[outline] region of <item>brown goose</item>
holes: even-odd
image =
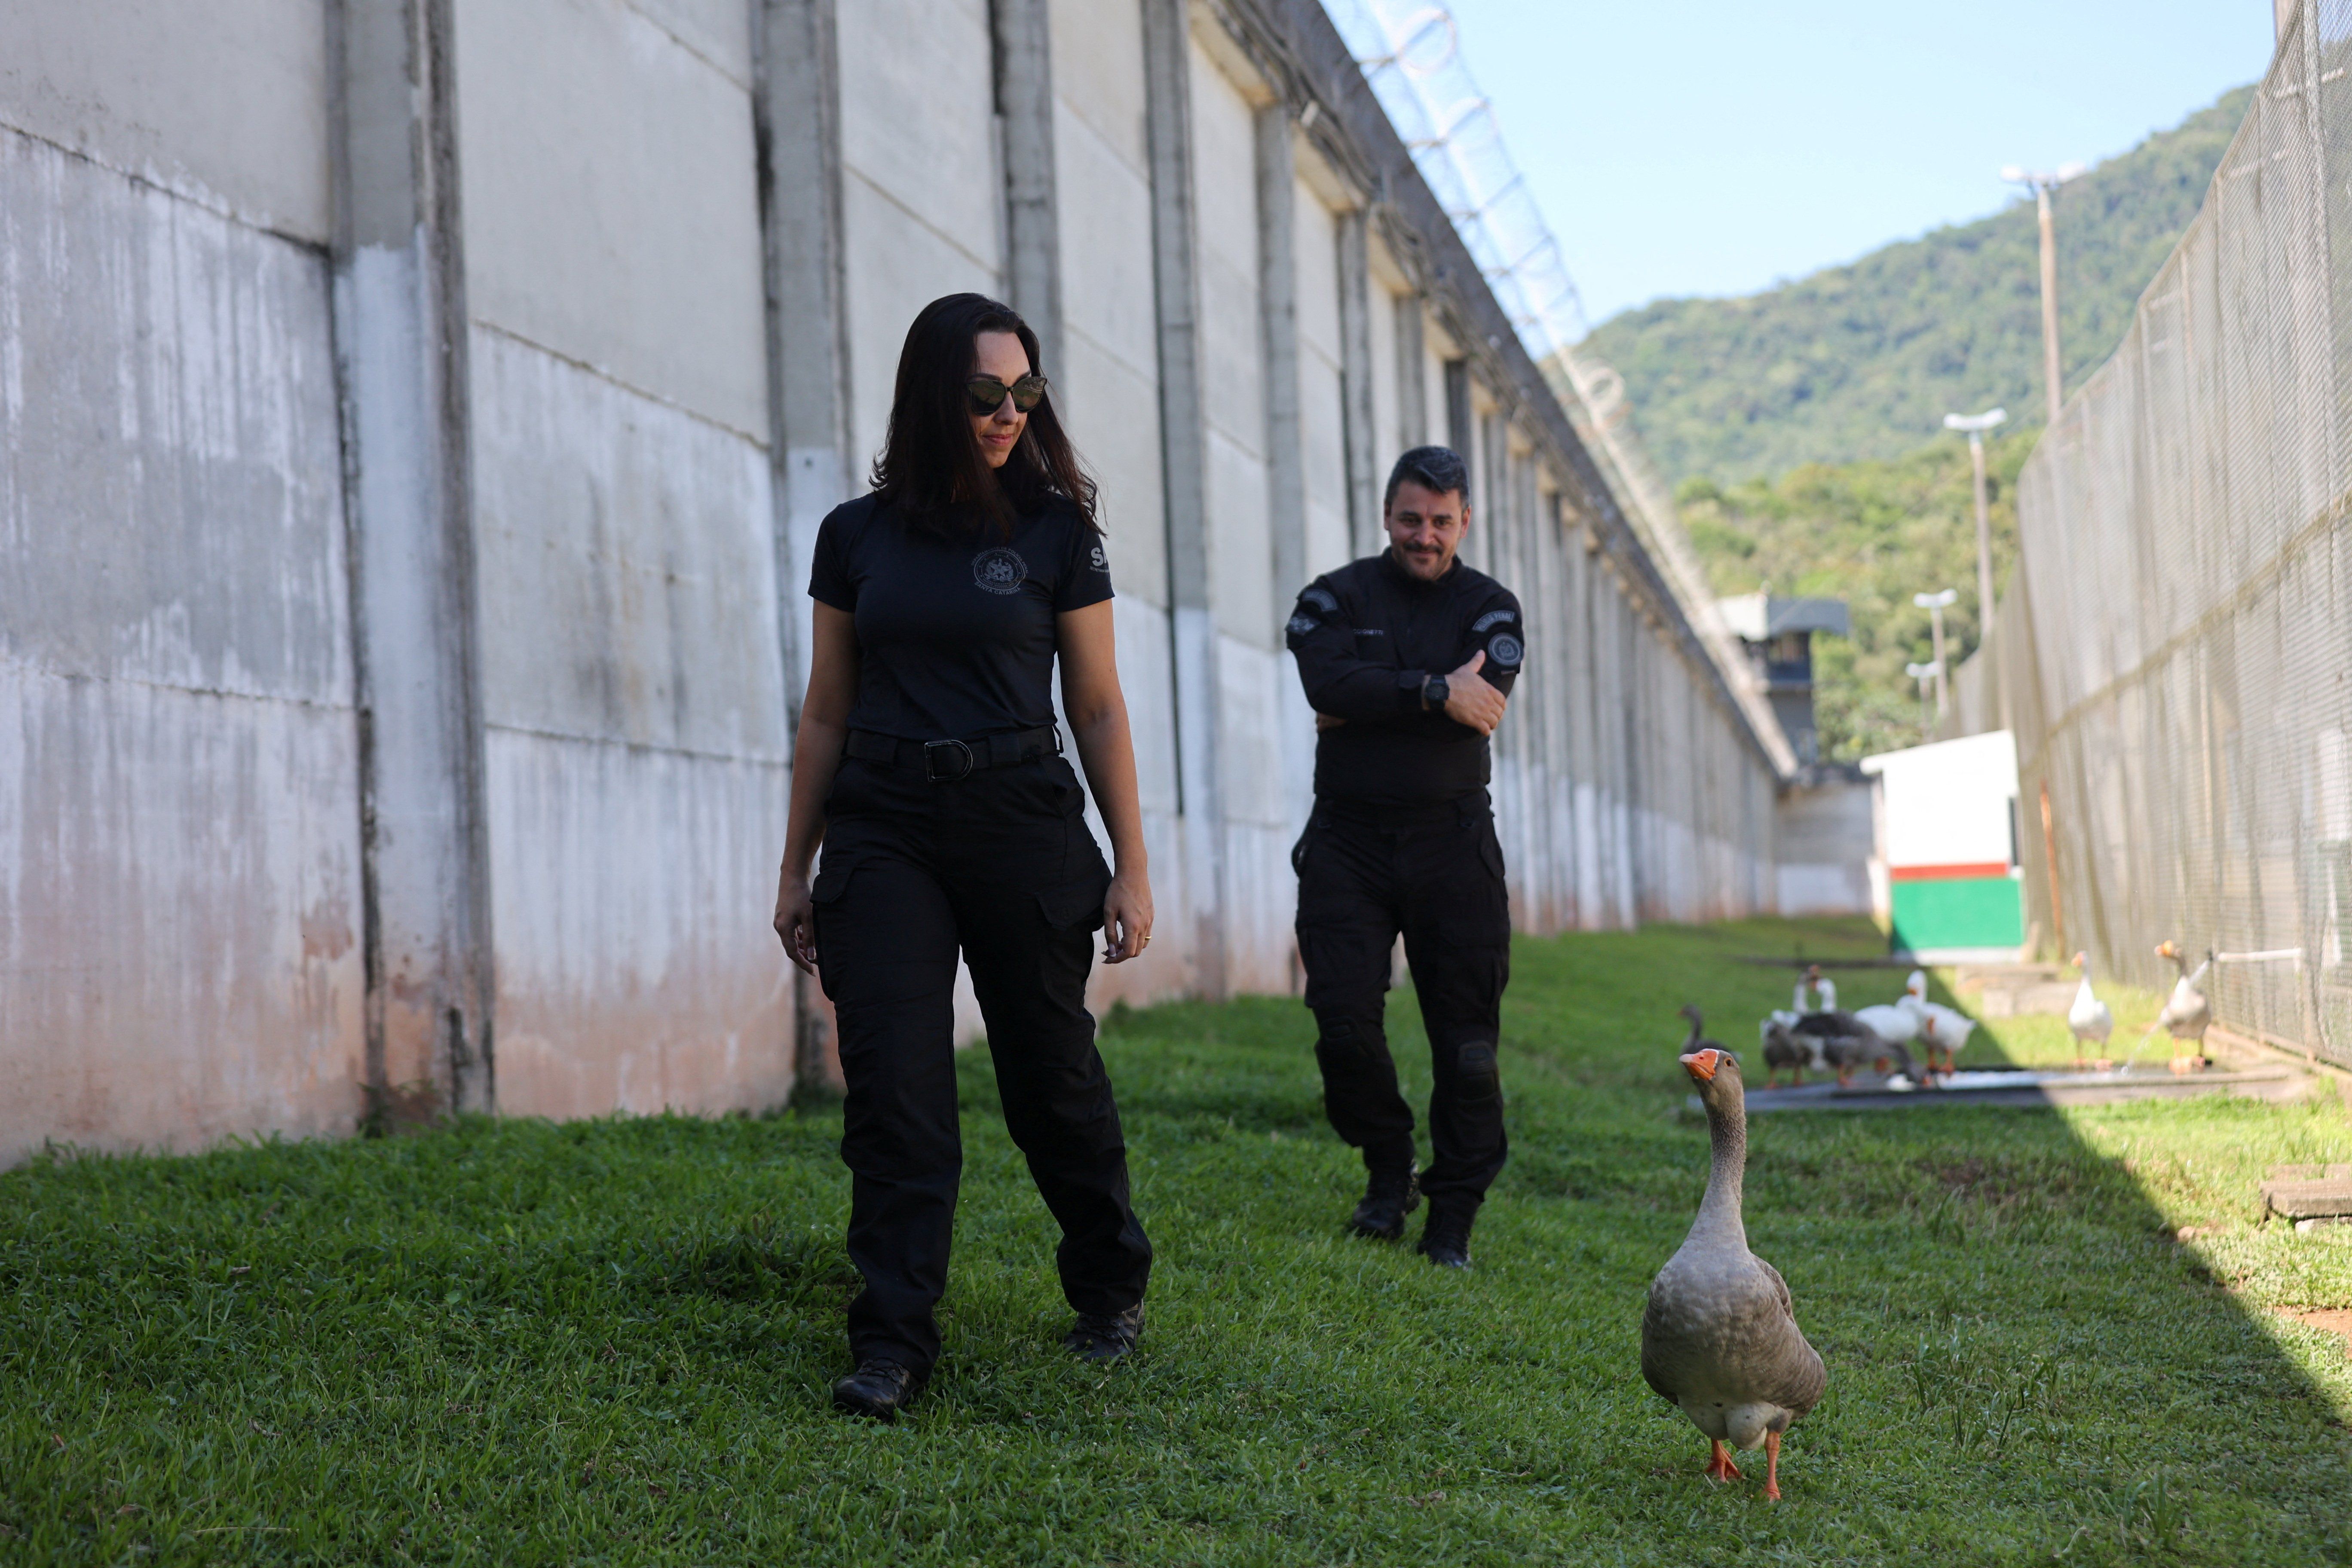
[[[1825,1385],[1825,1368],[1794,1321],[1790,1292],[1780,1273],[1748,1249],[1741,1208],[1746,1145],[1744,1091],[1736,1057],[1711,1046],[1680,1057],[1707,1113],[1713,1155],[1705,1198],[1685,1240],[1652,1282],[1642,1322],[1641,1366],[1644,1380],[1712,1440],[1706,1475],[1718,1481],[1740,1475],[1726,1447],[1767,1449],[1766,1495],[1778,1501],[1777,1464],[1781,1433],[1817,1404]]]
[[[1778,1019],[1766,1020],[1763,1037],[1763,1054],[1768,1068],[1768,1086],[1777,1087],[1779,1076],[1783,1071],[1790,1073],[1792,1087],[1802,1085],[1804,1069],[1814,1063],[1814,1052]]]

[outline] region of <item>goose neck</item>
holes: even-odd
[[[1694,1234],[1727,1234],[1744,1243],[1742,1211],[1745,1159],[1747,1144],[1744,1106],[1736,1102],[1728,1108],[1707,1104],[1711,1150],[1710,1172],[1705,1195],[1693,1228]]]

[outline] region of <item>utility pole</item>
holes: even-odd
[[[1931,616],[1934,660],[1927,668],[1934,673],[1937,684],[1936,716],[1939,721],[1945,718],[1948,710],[1948,663],[1942,615],[1945,609],[1957,601],[1957,590],[1948,589],[1937,592],[1915,594],[1914,605],[1928,610]]]
[[[1991,558],[1984,433],[2006,421],[2004,409],[1998,408],[1972,416],[1948,413],[1943,420],[1946,428],[1968,433],[1973,469],[1979,618],[1979,647],[1982,647],[1990,637],[1995,606],[1994,584]]]
[[[1918,682],[1921,710],[1921,725],[1924,739],[1933,739],[1933,728],[1930,715],[1927,682],[1931,678],[1939,679],[1942,672],[1939,662],[1918,663],[1913,662],[1906,665],[1906,674]]]
[[[2055,428],[2063,400],[2063,391],[2056,293],[2054,222],[2052,195],[2060,185],[2087,172],[2087,165],[2078,162],[2063,164],[2052,173],[2030,172],[2011,164],[2000,171],[2003,181],[2029,185],[2036,195],[2039,219],[2041,294],[2048,427]]]

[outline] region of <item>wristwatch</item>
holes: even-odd
[[[1449,698],[1450,692],[1446,677],[1440,675],[1428,677],[1422,689],[1423,707],[1431,710],[1443,710]]]

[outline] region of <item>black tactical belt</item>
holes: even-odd
[[[858,760],[895,766],[919,766],[926,779],[934,784],[958,781],[979,770],[1012,765],[1041,756],[1062,754],[1058,726],[1051,725],[1023,731],[966,740],[953,739],[926,742],[898,739],[867,731],[851,731],[845,747],[848,755]]]

